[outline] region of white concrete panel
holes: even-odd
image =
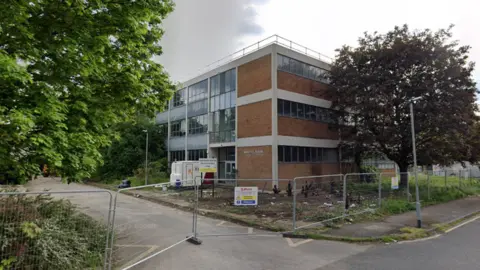
[[[332,102],[327,100],[314,97],[296,93],[289,91],[279,89],[277,90],[278,94],[278,99],[280,99],[292,101],[324,108],[330,108],[332,104]]]
[[[258,137],[238,138],[237,139],[236,146],[238,147],[242,147],[259,146],[272,145],[273,140],[272,137],[273,136],[258,136]]]
[[[240,97],[237,97],[237,101],[236,102],[237,106],[240,106],[254,103],[259,102],[265,100],[271,99],[272,97],[272,89],[268,89],[270,90],[266,90],[252,94]]]

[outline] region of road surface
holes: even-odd
[[[203,245],[197,246],[187,243],[183,243],[131,269],[163,269],[167,270],[204,269],[238,270],[261,269],[292,269],[313,270],[365,251],[371,247],[366,245],[357,245],[337,242],[289,239],[278,236],[256,236],[267,233],[214,219],[199,216],[198,224],[199,232],[205,234],[252,233],[248,236],[202,237]],[[114,255],[116,268],[122,269],[179,241],[191,234],[192,226],[192,214],[167,207],[129,196],[120,194],[118,198],[115,223],[117,238]],[[109,197],[107,193],[83,193],[71,195],[56,195],[54,196],[67,198],[84,212],[99,220],[106,221],[108,213]],[[42,177],[27,184],[28,191],[41,191],[45,189],[52,191],[79,190],[101,190],[94,187],[77,184],[64,184],[57,180]]]
[[[433,239],[406,243],[394,244],[387,246],[383,245],[372,248],[362,253],[359,253],[326,266],[321,267],[317,270],[382,270],[386,269],[391,270],[409,270],[413,269],[426,270],[475,270],[480,269],[480,219],[476,220],[448,233]]]

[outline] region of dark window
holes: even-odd
[[[278,115],[280,115],[280,116],[284,114],[283,106],[284,102],[284,100],[278,99],[277,107]]]
[[[283,162],[285,161],[284,158],[284,151],[283,153],[284,147],[282,146],[278,146],[278,160],[279,162]]]
[[[311,152],[315,150],[315,148],[313,148],[309,147],[305,149],[305,160],[306,162],[310,162],[312,161],[311,158]]]
[[[291,149],[292,156],[291,161],[294,162],[298,162],[298,147],[292,146]]]
[[[290,146],[284,146],[284,161],[286,162],[290,162],[292,161],[291,154],[292,153],[291,150],[292,147]]]
[[[290,116],[291,108],[291,102],[289,101],[284,100],[284,111],[283,115],[286,116]]]
[[[298,147],[298,154],[299,158],[298,161],[301,162],[305,162],[305,155],[306,147]]]
[[[291,102],[291,112],[290,116],[293,117],[295,117],[296,119],[298,111],[297,110],[297,103],[295,102]]]
[[[316,162],[318,161],[317,158],[317,148],[312,148],[311,151],[312,149],[311,154],[312,154],[311,159],[312,162]]]
[[[301,119],[305,119],[305,105],[300,103],[298,103],[297,106],[297,117]]]

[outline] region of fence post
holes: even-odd
[[[445,170],[444,173],[444,186],[446,189],[447,185],[447,170]]]
[[[428,171],[427,172],[427,195],[429,201],[430,199],[430,175]]]
[[[347,178],[348,174],[345,174],[343,178],[343,195],[344,207],[344,211],[343,215],[344,219],[346,217],[347,207]]]
[[[292,221],[293,233],[295,233],[296,227],[296,178],[294,178],[293,181],[293,208]]]
[[[458,173],[459,185],[460,190],[461,188],[461,172],[463,171],[459,170]]]
[[[381,207],[382,195],[381,197],[382,189],[382,173],[380,173],[379,176],[379,189],[378,187],[379,192],[378,203],[379,208]]]
[[[410,191],[409,186],[410,178],[410,174],[411,173],[407,172],[407,201],[410,202]],[[400,177],[401,179],[401,174]]]

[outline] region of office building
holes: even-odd
[[[177,90],[169,104],[168,110],[157,115],[156,122],[165,126],[168,130],[167,148],[169,153],[169,161],[194,160],[205,157],[217,158],[218,162],[217,178],[260,179],[291,179],[297,176],[332,174],[339,173],[341,169],[338,150],[339,134],[329,125],[337,121],[326,92],[328,82],[324,75],[329,69],[328,59],[320,54],[277,36],[272,37],[238,52],[228,60],[221,62],[214,68],[184,83],[181,89]]]

